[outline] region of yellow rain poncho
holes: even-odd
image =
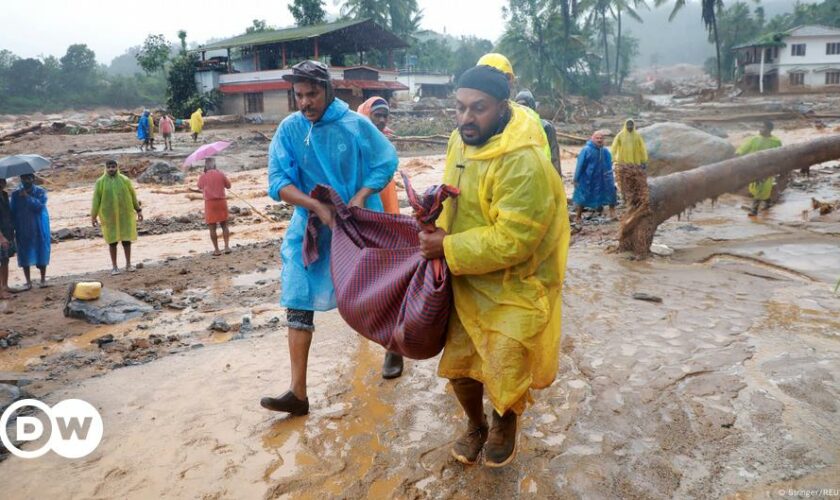
[[[202,109],[198,108],[191,116],[189,121],[190,125],[191,132],[197,134],[201,132],[203,128],[204,121],[202,115]]]
[[[648,160],[648,155],[645,144],[643,139],[637,130],[630,132],[627,128],[628,119],[621,131],[616,136],[612,143],[611,150],[614,164],[636,165],[647,164]]]
[[[735,153],[740,156],[769,149],[777,148],[782,146],[781,140],[774,136],[765,137],[761,135],[758,135],[741,145]],[[775,177],[770,177],[760,181],[750,183],[749,187],[749,191],[753,198],[760,201],[765,201],[770,199],[775,181]]]
[[[561,292],[570,237],[570,228],[563,184],[551,163],[541,152],[543,129],[519,107],[512,107],[512,118],[502,133],[493,137],[482,146],[465,146],[459,134],[453,134],[448,145],[444,182],[462,189],[459,198],[446,202],[437,224],[449,234],[444,240],[445,257],[453,276],[454,311],[450,320],[446,343],[439,367],[439,375],[450,379],[468,377],[482,382],[496,411],[502,415],[509,409],[521,414],[530,398],[530,389],[546,388],[553,382],[557,370],[561,329]]]
[[[139,206],[134,189],[129,178],[118,172],[115,176],[111,176],[106,173],[96,181],[91,211],[91,216],[98,216],[105,241],[109,244],[127,241],[135,241],[137,237],[136,219]]]

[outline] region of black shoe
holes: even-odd
[[[296,397],[292,391],[288,391],[277,398],[267,397],[263,397],[260,401],[260,405],[264,408],[269,410],[288,413],[294,416],[301,416],[309,414],[309,405],[308,398],[303,400]]]
[[[400,377],[402,375],[403,367],[403,357],[397,354],[391,352],[387,352],[384,361],[382,369],[382,377],[385,379],[392,379]]]

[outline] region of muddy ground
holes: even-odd
[[[565,290],[561,368],[555,384],[543,391],[523,418],[518,459],[501,471],[461,465],[450,458],[448,449],[464,422],[446,383],[435,376],[436,360],[408,361],[403,378],[385,382],[379,375],[383,350],[353,334],[336,313],[319,314],[310,363],[311,415],[286,419],[260,409],[259,397],[284,392],[289,379],[283,311],[277,304],[279,286],[278,251],[288,212],[265,196],[266,143],[255,130],[270,137],[273,127],[265,125],[209,130],[205,140],[232,140],[236,143],[219,159],[240,198],[229,203],[249,212],[233,220],[233,254],[213,258],[199,216],[203,204],[183,189],[197,178],[193,172],[184,186],[136,185],[148,219],[135,249],[138,272],[110,277],[107,249],[88,226],[90,191],[104,158],[115,155],[129,171],[161,158],[179,163],[193,148],[185,134],[176,138],[174,153],[138,153],[132,133],[77,136],[44,135],[5,146],[1,154],[36,151],[58,159],[62,166],[45,175],[54,230],[69,236],[54,245],[49,288],[37,289],[0,304],[0,332],[9,347],[0,349],[0,376],[50,404],[71,397],[92,402],[102,414],[106,433],[97,451],[74,462],[50,454],[34,461],[12,457],[0,462],[0,483],[6,498],[52,497],[73,498],[278,498],[779,498],[779,491],[840,489],[840,315],[840,299],[831,292],[840,271],[840,219],[833,213],[822,217],[810,209],[810,198],[840,199],[840,170],[834,162],[813,169],[810,178],[798,174],[778,205],[754,220],[746,218],[744,198],[730,194],[662,225],[655,240],[675,253],[641,262],[612,251],[617,223],[592,216],[573,237]],[[61,316],[66,284],[77,279],[97,280],[155,305],[157,312],[117,326],[93,326]],[[425,148],[403,156],[401,164],[420,189],[438,181],[442,167],[440,152]],[[785,143],[804,140],[818,132],[794,122],[780,132]],[[565,145],[564,168],[570,175],[577,147]],[[728,131],[736,143],[753,127],[739,124]],[[229,332],[208,330],[215,320],[226,322]],[[638,292],[661,298],[661,303],[636,300]],[[13,284],[20,284],[20,272],[13,268]],[[110,334],[114,342],[95,342]]]

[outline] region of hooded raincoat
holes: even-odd
[[[641,135],[634,129],[632,132],[627,129],[628,120],[621,131],[616,136],[612,144],[611,149],[613,160],[616,164],[633,165],[642,165],[648,163],[648,155],[644,141]]]
[[[468,377],[482,382],[496,411],[502,415],[509,409],[521,414],[530,398],[530,389],[544,388],[552,383],[557,371],[561,330],[561,291],[570,236],[570,229],[563,183],[542,151],[544,136],[539,124],[518,107],[512,106],[512,117],[503,131],[481,146],[466,146],[456,132],[449,141],[443,182],[460,188],[461,194],[454,200],[448,200],[437,224],[449,234],[444,239],[445,258],[453,276],[454,307],[438,372],[440,376],[452,379]]]
[[[190,125],[191,132],[195,134],[199,134],[203,128],[204,122],[202,114],[202,109],[198,108],[191,116],[189,121]]]
[[[99,217],[103,237],[108,244],[120,242],[137,241],[136,219],[139,206],[134,189],[129,178],[119,172],[114,176],[110,176],[106,171],[97,181],[95,185],[91,211],[91,216]]]
[[[385,212],[395,214],[400,213],[395,181],[393,179],[380,191],[380,196]],[[374,96],[362,103],[357,109],[358,113],[370,119],[371,117],[373,104],[382,98],[378,96]],[[386,126],[382,132],[389,138],[394,135],[393,131]]]
[[[290,115],[281,122],[274,136],[269,149],[268,193],[274,200],[281,201],[280,191],[291,184],[308,195],[317,184],[324,184],[333,188],[346,203],[364,186],[378,192],[391,180],[398,164],[396,150],[383,134],[366,118],[351,111],[345,102],[335,99],[327,108],[320,120],[314,125],[299,112]],[[336,301],[330,270],[331,231],[321,225],[318,243],[319,259],[307,268],[303,265],[302,248],[309,211],[296,206],[281,247],[282,270],[281,275],[281,304],[287,308],[323,311],[336,308]],[[382,211],[384,206],[376,193],[368,198],[365,208]]]
[[[137,139],[143,141],[149,139],[151,135],[151,131],[149,127],[149,112],[145,111],[138,121],[137,134]]]
[[[606,147],[599,147],[590,139],[578,156],[576,170],[574,176],[575,188],[573,196],[574,203],[579,206],[592,209],[599,209],[604,206],[614,206],[617,202],[617,196],[612,166],[612,160],[610,152]]]
[[[10,207],[14,224],[17,252],[17,259],[20,267],[38,266],[43,267],[49,265],[51,252],[51,238],[49,214],[47,208],[47,191],[39,186],[32,186],[32,193],[24,194],[24,186],[20,185],[10,196]]]
[[[765,137],[761,135],[758,135],[741,145],[735,153],[740,156],[769,149],[777,148],[782,146],[781,140],[774,136]],[[749,183],[749,191],[755,200],[765,201],[770,199],[775,181],[775,177],[770,177],[760,181]]]

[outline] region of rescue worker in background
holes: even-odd
[[[771,134],[775,125],[770,121],[765,121],[758,135],[751,138],[739,147],[736,153],[739,156],[745,155],[769,149],[777,148],[782,146],[781,140]],[[764,203],[765,209],[769,209],[771,202],[771,198],[775,181],[775,177],[771,177],[749,184],[749,191],[753,199],[751,208],[748,216],[753,217],[757,215],[761,203]]]
[[[358,107],[357,112],[371,120],[378,130],[390,139],[395,133],[387,126],[390,114],[390,107],[388,102],[384,97],[374,96],[367,100]],[[386,379],[398,378],[402,374],[404,362],[401,355],[387,351],[382,369],[382,377]],[[391,180],[379,194],[386,213],[396,214],[400,213],[395,180]]]
[[[557,172],[562,176],[559,145],[557,139],[557,133],[554,125],[550,120],[540,119],[541,124],[545,133],[548,143],[550,151],[550,159]],[[537,104],[531,90],[524,89],[515,96],[514,101],[518,104],[528,108],[536,112]]]
[[[649,201],[646,170],[648,161],[648,155],[643,138],[636,130],[634,120],[627,119],[624,127],[614,139],[611,146],[611,151],[615,174],[623,202],[628,210],[645,205]]]

